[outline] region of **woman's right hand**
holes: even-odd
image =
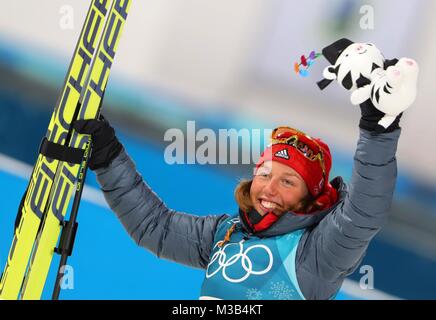
[[[88,165],[91,170],[94,170],[107,167],[120,153],[123,147],[115,135],[115,130],[101,114],[99,119],[83,120],[77,120],[73,122],[72,126],[78,133],[91,135],[92,139],[92,148],[91,157],[88,162]]]

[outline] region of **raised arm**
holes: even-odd
[[[416,99],[419,65],[412,59],[385,59],[380,50],[370,43],[356,43],[344,38],[333,43],[323,49],[323,55],[333,65],[326,68],[324,72],[325,80],[319,83],[321,90],[335,79],[352,94],[351,101],[355,104],[360,102],[361,118],[359,123],[360,135],[355,155],[352,176],[345,198],[310,232],[306,233],[300,244],[297,254],[297,276],[302,285],[305,296],[309,298],[327,299],[332,297],[340,287],[344,278],[355,270],[362,260],[371,239],[379,232],[390,209],[397,176],[396,150],[401,131],[399,124],[403,112],[411,106]],[[352,75],[361,75],[357,80]],[[366,93],[355,99],[361,92]]]
[[[147,249],[159,257],[197,268],[206,268],[212,248],[216,227],[227,216],[195,216],[169,209],[164,203],[143,180],[141,176],[136,170],[135,165],[116,138],[114,131],[105,119],[78,122],[75,127],[83,133],[92,134],[94,142],[93,154],[90,164],[90,168],[96,171],[98,181],[104,194],[106,200],[110,207],[114,211],[128,233],[137,244]]]
[[[297,265],[299,278],[304,284],[302,289],[307,297],[322,299],[330,298],[340,287],[344,278],[352,273],[358,266],[363,258],[371,239],[380,231],[387,214],[390,209],[397,176],[397,165],[395,156],[401,129],[386,133],[374,133],[361,129],[360,136],[355,154],[352,176],[345,199],[328,215],[321,222],[312,232],[305,234],[304,245],[300,246]]]
[[[141,176],[136,170],[135,165],[123,150],[120,155],[107,167],[96,171],[98,180],[107,202],[119,219],[128,233],[137,244],[147,249],[159,257],[181,263],[195,268],[206,268],[213,243],[216,227],[225,216],[207,216],[201,217],[179,212],[168,208],[143,180]]]

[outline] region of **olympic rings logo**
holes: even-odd
[[[224,278],[228,281],[234,283],[239,283],[244,281],[251,275],[261,275],[265,274],[271,270],[273,263],[273,256],[271,250],[267,246],[263,245],[254,245],[248,248],[244,252],[243,246],[244,240],[242,240],[238,243],[231,243],[227,244],[214,253],[208,265],[206,272],[206,278],[210,278],[216,274],[221,271]],[[265,269],[258,271],[253,270],[253,264],[248,255],[250,251],[257,248],[265,250],[269,257],[269,261],[268,265]],[[227,268],[239,261],[241,261],[241,264],[246,273],[240,278],[236,279],[229,276],[226,272]],[[239,252],[232,256],[227,259],[226,248],[233,246],[239,246]],[[216,261],[219,266],[216,270],[209,274],[209,269]],[[219,241],[214,247],[214,250],[219,244],[223,241]]]

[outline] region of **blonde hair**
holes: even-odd
[[[252,180],[242,179],[236,187],[234,193],[236,201],[240,209],[246,212],[251,211],[254,207],[253,203],[252,203],[250,195],[250,191],[252,183]],[[301,202],[300,205],[299,213],[309,213],[320,209],[321,205],[317,203],[315,198],[309,193]]]
[[[235,189],[234,193],[236,201],[240,209],[246,212],[251,211],[253,208],[253,204],[250,197],[250,191],[252,183],[252,180],[248,180],[244,179],[239,182],[239,183]]]

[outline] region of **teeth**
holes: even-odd
[[[262,206],[263,206],[268,209],[272,209],[276,208],[276,204],[274,203],[262,200],[261,201]]]

